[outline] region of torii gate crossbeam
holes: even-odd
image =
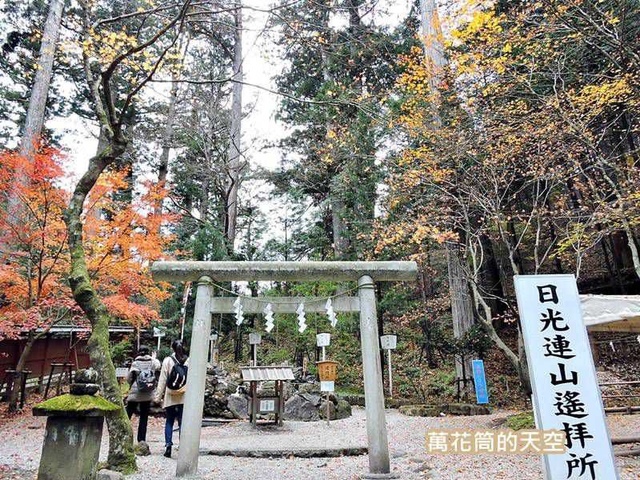
[[[411,281],[417,278],[417,266],[415,262],[191,262],[155,262],[151,269],[154,279],[161,281],[197,281],[196,301],[190,349],[190,365],[186,392],[176,476],[195,475],[197,470],[206,374],[207,355],[213,305],[213,281],[357,281],[360,316],[361,346],[362,350],[369,463],[369,474],[365,474],[364,478],[391,478],[388,446],[384,407],[384,400],[374,282],[387,281]]]

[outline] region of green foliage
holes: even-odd
[[[379,303],[379,310],[392,317],[399,317],[416,305],[418,300],[410,289],[404,288],[389,288],[384,290],[384,293]]]
[[[270,177],[278,192],[298,201],[301,210],[306,211],[310,204],[316,208],[314,220],[299,223],[291,229],[298,232],[292,238],[308,238],[307,254],[313,258],[326,258],[333,244],[334,253],[342,258],[366,258],[371,254],[366,238],[372,224],[378,185],[384,176],[376,157],[383,131],[378,120],[381,111],[382,101],[395,81],[399,63],[397,56],[413,39],[404,24],[397,32],[390,32],[370,21],[361,2],[346,3],[340,6],[321,2],[305,2],[303,8],[282,3],[277,20],[281,33],[279,40],[290,61],[277,79],[279,91],[287,92],[281,104],[279,119],[293,128],[290,136],[280,144],[287,153],[281,169]],[[330,18],[343,15],[349,24],[347,28],[331,26]],[[300,102],[291,98],[290,93],[309,102]],[[307,39],[300,42],[301,34]]]
[[[512,430],[531,429],[535,429],[535,423],[533,414],[532,410],[527,412],[522,412],[515,415],[511,415],[507,417],[506,422],[506,426]]]
[[[28,106],[28,100],[33,84],[35,73],[38,68],[37,61],[41,44],[41,37],[47,14],[48,2],[27,2],[12,0],[6,0],[0,6],[0,13],[2,17],[0,24],[0,40],[2,47],[0,58],[0,114],[4,121],[0,127],[0,142],[4,145],[11,144],[23,126]],[[48,118],[67,115],[74,106],[75,101],[65,94],[60,82],[54,82],[49,86],[46,113]],[[78,70],[73,68],[63,54],[58,50],[54,70],[68,77],[77,77]],[[51,130],[45,130],[43,134],[50,144],[57,145]]]
[[[361,346],[359,336],[359,330],[349,332],[347,325],[336,331],[332,331],[331,345],[328,349],[328,354],[327,358],[339,362],[337,373],[336,385],[340,388],[350,389],[361,393],[363,388],[362,360]]]
[[[427,394],[430,399],[432,395],[440,398],[444,397],[446,398],[451,397],[456,393],[455,380],[455,370],[437,370],[434,375],[429,378]]]
[[[493,343],[486,330],[486,326],[482,323],[475,323],[469,330],[465,332],[463,336],[459,338],[454,338],[451,336],[443,336],[441,348],[449,353],[467,358],[474,357],[478,357],[483,358],[493,345]]]
[[[116,366],[125,364],[126,360],[133,357],[135,349],[131,340],[127,339],[124,339],[119,342],[110,344],[110,348],[111,356],[113,362]]]
[[[169,356],[173,353],[170,346],[162,346],[161,344],[161,347],[157,357],[160,361]]]
[[[451,400],[456,393],[455,380],[455,369],[447,368],[432,370],[422,366],[398,365],[396,369],[397,381],[396,387],[402,397],[416,399],[421,403],[432,403],[445,402]]]
[[[276,365],[281,364],[287,362],[291,363],[292,359],[292,355],[288,348],[278,348],[272,347],[274,348],[267,348],[265,353],[261,352],[261,359],[263,364],[268,365]]]

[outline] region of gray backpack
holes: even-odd
[[[144,393],[151,392],[155,389],[157,384],[157,380],[154,372],[149,368],[143,369],[138,373],[136,380],[136,384],[138,391]]]

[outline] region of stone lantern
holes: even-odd
[[[97,372],[92,369],[77,371],[75,379],[75,383],[71,385],[71,393],[49,399],[33,407],[33,414],[37,416],[47,416],[45,436],[37,479],[44,480],[95,479],[101,442],[104,417],[118,410],[118,406],[97,395],[99,389]]]

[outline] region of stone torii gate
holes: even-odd
[[[390,473],[390,466],[385,415],[374,282],[389,281],[414,281],[418,275],[416,262],[235,262],[231,261],[213,262],[176,261],[172,262],[155,262],[151,269],[154,279],[160,281],[197,281],[196,300],[190,348],[189,368],[176,473],[178,477],[197,474],[197,470],[206,377],[207,354],[212,312],[228,312],[230,300],[221,298],[213,299],[213,281],[358,281],[358,297],[346,300],[344,308],[335,309],[359,310],[365,393],[367,435],[368,441],[369,471],[363,478],[394,478]],[[275,313],[283,310],[278,310],[277,297],[272,299]]]

